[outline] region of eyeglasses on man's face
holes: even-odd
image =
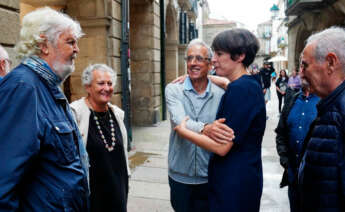
[[[191,62],[195,59],[198,63],[205,62],[210,60],[210,58],[206,58],[199,55],[193,56],[195,55],[192,55],[188,56],[184,59],[188,62]]]

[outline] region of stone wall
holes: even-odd
[[[71,99],[72,101],[86,95],[85,91],[81,84],[81,76],[82,72],[89,64],[96,63],[104,63],[112,67],[117,73],[117,82],[114,90],[115,94],[113,97],[111,102],[120,107],[122,106],[121,97],[121,79],[120,56],[121,32],[121,0],[108,0],[110,1],[96,0],[92,1],[86,0],[80,0],[78,1],[67,1],[67,13],[79,21],[85,34],[80,40],[79,43],[80,52],[76,61],[76,71],[72,74],[71,79],[70,87],[72,95]]]
[[[288,46],[288,65],[289,73],[294,67],[298,66],[299,57],[305,45],[305,41],[312,33],[320,31],[327,28],[331,26],[340,26],[344,27],[345,13],[345,0],[339,0],[332,4],[318,10],[312,11],[304,11],[301,15],[297,17],[291,18],[292,19],[289,23],[288,28],[288,35],[289,39]]]
[[[225,30],[230,30],[228,29],[235,28],[236,26],[236,24],[215,24],[213,25],[204,25],[203,28],[203,39],[206,44],[210,46],[211,45],[214,38],[217,34]]]
[[[14,47],[18,40],[19,36],[20,27],[19,14],[19,0],[1,0],[0,3],[0,27],[1,31],[0,36],[0,44],[6,49],[9,54],[10,59],[14,62],[11,68],[15,67],[19,62],[16,58],[16,54],[14,51]]]

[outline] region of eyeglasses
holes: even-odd
[[[198,63],[199,63],[203,62],[208,61],[211,59],[209,58],[205,58],[199,55],[194,56],[192,55],[190,56],[188,56],[184,59],[188,62],[192,62],[195,58]]]

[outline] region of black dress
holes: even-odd
[[[87,144],[87,151],[89,155],[90,165],[90,188],[91,192],[90,201],[91,212],[101,212],[106,211],[127,212],[128,184],[128,178],[127,167],[123,147],[122,135],[118,124],[114,115],[111,110],[108,110],[112,113],[106,112],[101,113],[95,112],[91,112],[90,117]],[[109,119],[111,114],[114,123],[114,128],[115,132],[116,144],[113,151],[109,152],[106,148],[98,130],[94,117],[94,113],[98,118],[99,124],[107,142],[110,144],[111,138],[111,131]]]

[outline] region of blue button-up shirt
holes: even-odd
[[[197,115],[200,112],[201,108],[204,104],[206,100],[206,98],[210,92],[210,81],[208,81],[207,87],[204,93],[200,94],[195,90],[189,77],[188,76],[184,82],[184,90],[188,91],[191,95],[190,96],[193,103],[194,108]]]
[[[301,93],[297,98],[288,116],[287,122],[289,130],[289,145],[290,151],[293,155],[294,160],[290,161],[290,166],[288,170],[289,176],[289,181],[292,182],[294,178],[295,174],[297,170],[297,160],[302,150],[304,140],[309,129],[310,125],[317,115],[317,110],[316,106],[320,99],[312,93],[307,97]]]
[[[21,64],[10,73],[0,83],[0,153],[1,157],[0,164],[0,211],[88,211],[88,197],[87,174],[82,163],[83,159],[81,146],[82,140],[68,104],[59,87],[57,77],[46,64],[46,75],[33,71],[29,64]]]

